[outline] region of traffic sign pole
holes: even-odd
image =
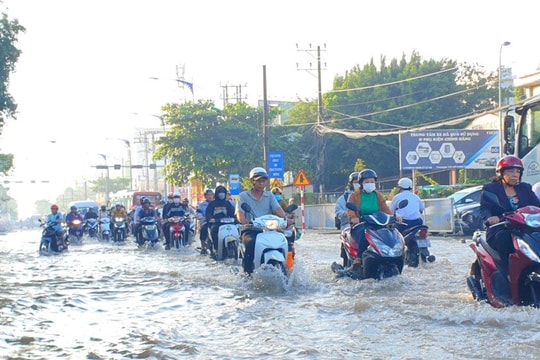
[[[301,212],[302,230],[303,233],[305,233],[306,226],[305,223],[305,215],[304,196],[304,186],[300,186],[300,194]]]

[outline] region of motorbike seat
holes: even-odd
[[[425,225],[417,225],[410,228],[405,229],[403,232],[403,236],[405,236],[413,232],[418,231],[418,230],[423,228],[427,228],[427,226]]]

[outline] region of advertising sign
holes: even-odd
[[[416,131],[400,134],[400,169],[405,170],[464,169],[494,169],[499,157],[499,130],[475,130],[471,129],[441,130],[430,130]]]

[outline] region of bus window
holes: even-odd
[[[521,157],[525,156],[529,152],[538,144],[540,143],[540,107],[534,107],[527,110],[526,114],[522,118],[522,125],[520,129],[520,142],[518,152],[519,150],[518,156]]]

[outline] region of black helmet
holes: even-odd
[[[142,200],[142,204],[150,204],[151,202],[148,198],[144,197]]]
[[[222,185],[218,185],[215,189],[214,192],[217,196],[218,193],[225,193],[225,194],[227,193],[227,189]]]
[[[106,205],[101,205],[101,210],[104,211],[107,209]]]
[[[362,184],[365,179],[370,178],[374,178],[376,181],[377,179],[377,175],[375,171],[371,169],[363,169],[359,174],[359,183]]]

